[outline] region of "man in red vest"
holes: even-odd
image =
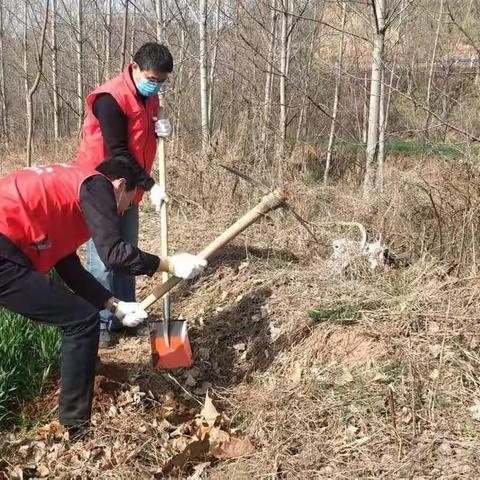
[[[77,248],[92,237],[102,262],[114,272],[129,275],[152,275],[157,271],[168,271],[181,278],[191,278],[201,272],[206,265],[206,260],[185,253],[163,259],[145,252],[121,239],[121,217],[133,205],[137,190],[137,175],[129,162],[117,157],[104,162],[94,169],[59,164],[20,170],[0,179],[0,306],[22,315],[34,321],[55,325],[63,330],[59,411],[60,420],[74,436],[81,435],[89,424],[99,337],[99,309],[107,309],[126,326],[135,327],[148,316],[138,303],[119,300],[83,268],[76,252]],[[53,267],[67,286],[54,282],[46,275]]]
[[[86,117],[83,128],[81,143],[76,162],[83,166],[94,167],[110,156],[121,156],[133,167],[139,179],[135,205],[122,217],[120,224],[122,239],[134,245],[138,245],[139,216],[138,205],[142,198],[144,191],[149,191],[151,201],[158,211],[162,202],[167,200],[165,192],[158,186],[150,175],[155,158],[157,142],[156,130],[161,129],[161,122],[156,121],[159,111],[158,92],[173,69],[173,59],[167,47],[156,43],[146,43],[136,52],[133,58],[134,62],[126,67],[120,74],[97,88],[86,97]],[[94,244],[90,241],[87,245],[87,268],[104,287],[109,289],[119,298],[126,301],[135,301],[135,277],[113,272],[106,267],[100,258]],[[101,315],[102,323],[101,346],[111,346],[111,339],[108,330],[118,330],[118,323],[108,310],[102,310]]]

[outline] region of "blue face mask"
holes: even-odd
[[[145,78],[142,78],[140,82],[138,83],[137,88],[140,94],[146,97],[152,96],[157,94],[160,90],[163,83],[164,82],[158,83],[160,82],[153,82]]]

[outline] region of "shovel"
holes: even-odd
[[[185,321],[171,319],[170,296],[168,293],[163,296],[163,315],[161,321],[154,322],[150,322],[150,337],[157,353],[156,366],[158,368],[168,369],[184,367],[189,367],[192,363],[192,354],[187,331],[187,325]],[[165,258],[168,256],[168,233],[167,204],[163,201],[160,208],[160,226],[161,256]],[[158,137],[158,146],[159,186],[166,192],[166,173],[165,150],[165,141],[163,137]],[[168,272],[162,272],[162,283],[165,284],[169,278]]]
[[[153,365],[157,368],[177,368],[192,365],[192,353],[186,330],[186,321],[168,321],[170,326],[169,347],[166,347],[164,326],[152,329],[151,340]],[[261,199],[259,204],[232,225],[198,254],[202,258],[207,259],[237,236],[252,224],[272,210],[283,205],[286,200],[286,192],[282,189],[278,189]],[[161,298],[166,296],[171,289],[183,280],[172,275],[166,281],[154,288],[151,294],[142,301],[140,305],[145,310]],[[175,323],[175,336],[172,327]],[[160,323],[166,323],[164,318]]]

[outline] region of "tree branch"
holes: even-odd
[[[446,3],[446,7],[447,7],[448,14],[452,22],[460,31],[465,37],[468,41],[471,47],[474,48],[477,53],[477,54],[480,58],[480,48],[478,47],[473,39],[469,33],[457,22],[452,13],[449,5],[447,1]]]
[[[312,22],[319,23],[341,33],[344,33],[353,37],[369,43],[372,43],[369,39],[360,35],[353,33],[354,32],[343,31],[339,28],[332,25],[325,21],[299,15],[293,13],[289,13],[289,15],[297,18]],[[279,9],[275,8],[274,10],[279,13],[283,13],[283,11]]]

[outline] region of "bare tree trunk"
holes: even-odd
[[[267,147],[267,143],[268,131],[270,127],[271,104],[272,100],[273,72],[275,58],[275,54],[277,14],[276,10],[277,0],[270,0],[270,5],[271,13],[270,20],[271,18],[270,27],[270,39],[268,53],[268,60],[266,77],[265,82],[264,109],[263,107],[263,127],[262,142],[265,148]]]
[[[163,1],[161,0],[155,0],[156,20],[156,38],[158,43],[162,43],[165,41],[164,36],[165,36],[164,29],[163,3]]]
[[[174,100],[176,109],[176,113],[174,121],[174,130],[173,134],[174,142],[174,154],[177,155],[178,153],[179,142],[180,122],[182,102],[182,98],[180,94],[183,84],[183,77],[186,45],[185,44],[185,31],[182,27],[181,34],[181,46],[178,71],[175,81],[175,87]]]
[[[32,109],[34,95],[37,89],[42,75],[43,61],[43,56],[45,43],[45,39],[48,21],[49,11],[49,0],[46,0],[44,19],[41,34],[39,49],[37,53],[37,73],[33,83],[27,94],[27,118],[28,122],[27,145],[27,165],[31,166],[32,147],[33,127],[33,107]],[[25,30],[27,29],[27,25],[25,25]],[[25,43],[26,45],[26,38]]]
[[[331,162],[335,138],[335,134],[338,110],[338,106],[340,94],[343,67],[344,47],[344,33],[346,21],[346,3],[344,0],[342,4],[341,36],[338,57],[338,61],[336,66],[334,102],[333,106],[331,126],[327,150],[327,154],[324,175],[324,184],[328,184],[328,178]]]
[[[1,103],[0,107],[2,116],[1,130],[5,143],[5,145],[8,149],[9,143],[8,113],[8,106],[6,98],[5,72],[4,55],[4,45],[3,41],[4,33],[3,10],[3,4],[4,3],[0,2],[0,87]]]
[[[44,140],[45,139],[49,139],[51,131],[50,130],[50,123],[48,118],[48,114],[45,102],[41,102],[41,124],[43,128],[42,131]],[[38,128],[37,131],[38,133]]]
[[[26,112],[27,110],[26,123],[27,131],[29,131],[31,127],[30,126],[32,122],[32,108],[30,102],[29,92],[30,88],[29,86],[28,69],[28,8],[29,4],[28,0],[24,0],[24,13],[23,36],[23,58],[24,80],[25,94]],[[30,167],[29,150],[29,141],[27,138],[27,163]]]
[[[52,0],[52,8],[51,31],[51,42],[52,56],[51,60],[52,76],[53,100],[54,134],[54,139],[56,142],[60,138],[59,129],[59,100],[58,89],[57,66],[57,49],[56,26],[57,0]]]
[[[308,97],[307,97],[312,79],[311,70],[312,61],[314,57],[315,48],[319,48],[316,43],[320,22],[316,22],[309,48],[307,64],[304,75],[305,78],[303,88],[302,100],[297,127],[296,138],[295,136],[297,142],[302,135],[304,127],[308,102]],[[316,20],[319,3],[315,3],[313,18]],[[322,9],[322,13],[321,17],[323,17],[325,6],[323,1]]]
[[[125,7],[123,19],[122,40],[121,48],[120,65],[120,71],[124,70],[126,58],[127,41],[128,23],[128,14],[129,0],[125,0]]]
[[[232,65],[229,85],[230,89],[229,96],[229,102],[232,107],[231,111],[233,114],[233,118],[236,118],[238,111],[237,103],[236,99],[243,93],[242,85],[238,86],[236,80],[239,75],[237,75],[238,57],[238,41],[233,41]],[[239,24],[239,2],[233,2],[233,11],[231,16],[232,20],[235,25]],[[236,130],[238,125],[233,120],[227,123],[226,131],[227,131],[230,138]],[[238,26],[233,29],[233,38],[236,40],[240,38]]]
[[[368,99],[368,75],[369,74],[365,73],[364,80],[364,96],[363,111],[362,134],[362,141],[365,145],[367,142],[368,120],[368,106],[369,108]]]
[[[215,72],[217,56],[219,39],[220,21],[220,12],[221,0],[216,0],[217,4],[215,14],[215,37],[213,42],[213,46],[212,57],[210,65],[208,88],[208,109],[209,131],[211,134],[213,131],[213,101],[215,78]]]
[[[132,13],[131,30],[131,34],[130,53],[132,57],[135,52],[135,44],[136,24],[136,10],[137,6],[133,5]]]
[[[206,29],[207,25],[207,0],[199,0],[199,22],[200,44],[200,83],[201,105],[202,142],[202,149],[204,154],[208,152],[210,137],[209,133],[208,110],[208,90],[207,67],[207,33]]]
[[[101,11],[97,11],[93,21],[94,23],[94,30],[93,34],[94,38],[95,69],[95,85],[99,85],[102,83],[103,75],[103,70],[101,56],[101,42],[103,34],[99,32],[99,27],[104,23],[101,19]]]
[[[349,94],[353,99],[353,105],[355,113],[355,132],[357,138],[361,139],[363,133],[361,123],[362,118],[360,115],[360,111],[358,97],[358,92],[356,86],[349,83],[348,87],[349,89]],[[363,101],[362,102],[362,110],[363,108]],[[363,100],[363,95],[361,99]]]
[[[364,195],[367,199],[375,190],[377,183],[376,178],[378,170],[378,154],[379,132],[380,99],[381,95],[381,74],[383,67],[383,60],[385,29],[385,0],[374,0],[373,7],[377,26],[373,46],[372,72],[371,76],[370,99],[368,124],[367,155],[366,168],[364,186]]]
[[[380,104],[379,119],[379,138],[378,161],[378,173],[376,181],[376,186],[379,191],[383,191],[384,179],[385,152],[386,134],[388,123],[390,106],[391,102],[392,90],[396,61],[394,61],[390,75],[390,78],[388,88],[388,96],[385,95],[385,69],[382,70],[382,76]]]
[[[439,12],[435,37],[430,65],[429,75],[428,79],[426,100],[427,116],[425,124],[425,128],[424,135],[428,140],[429,133],[428,131],[431,118],[430,110],[431,98],[431,90],[433,81],[437,51],[438,46],[442,20],[443,14],[444,0],[440,0]]]
[[[389,117],[389,113],[390,109],[393,88],[393,82],[395,73],[396,65],[396,60],[394,60],[390,74],[390,78],[388,88],[388,95],[386,99],[385,114],[385,130],[387,129]],[[400,79],[398,77],[397,82],[397,90],[398,88],[398,84]]]
[[[80,132],[82,127],[84,114],[83,85],[83,0],[77,0],[77,30],[76,32],[77,36],[76,40],[77,60],[77,97],[79,117],[78,118],[78,131]]]
[[[280,142],[279,147],[280,157],[283,158],[285,154],[285,148],[287,125],[287,112],[286,89],[286,82],[288,55],[288,42],[289,4],[290,0],[282,0],[282,13],[281,36],[280,43],[281,41],[280,68],[280,115],[279,132]]]
[[[285,75],[287,80],[289,73],[292,41],[293,35],[293,15],[292,17],[293,9],[293,4],[294,6],[293,0],[289,0],[288,8],[287,13],[288,17],[287,18],[287,47],[286,56]]]
[[[304,137],[304,123],[305,123],[308,100],[307,96],[310,89],[311,79],[310,73],[312,61],[314,51],[315,35],[311,41],[309,54],[305,71],[305,79],[303,87],[302,101],[298,120],[297,129],[295,139],[297,143],[300,138]]]
[[[110,67],[111,63],[111,37],[112,15],[112,0],[106,0],[107,15],[106,16],[106,28],[105,51],[105,75],[104,79],[110,77],[111,73]]]
[[[414,73],[416,69],[416,52],[413,52],[413,55],[411,55],[411,59],[410,64],[407,68],[407,94],[408,96],[412,96],[414,88]]]
[[[302,102],[299,115],[296,134],[295,139],[297,143],[301,137],[303,137],[302,133],[306,116],[307,99],[307,95],[309,90],[311,77],[308,73],[310,71],[311,59],[313,55],[313,47],[314,39],[312,39],[311,50],[308,57],[306,69],[305,82],[303,86],[304,91],[304,95],[302,95]]]
[[[442,109],[441,118],[444,125],[441,139],[441,141],[445,141],[448,130],[448,126],[446,125],[448,122],[448,117],[452,98],[450,94],[451,89],[451,85],[450,78],[453,75],[451,63],[444,71],[443,87],[441,92],[442,102]]]
[[[376,178],[376,187],[378,191],[383,191],[383,173],[385,154],[385,143],[386,121],[385,94],[385,72],[382,67],[381,76],[380,98],[379,105],[379,132],[378,155],[378,170]]]

